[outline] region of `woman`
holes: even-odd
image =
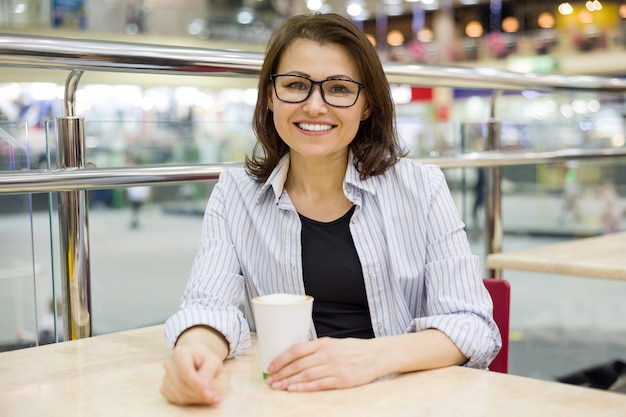
[[[160,392],[175,404],[216,404],[222,397],[211,387],[224,359],[239,354],[250,345],[250,330],[255,328],[248,301],[255,296],[278,292],[309,294],[315,298],[313,317],[318,339],[293,346],[271,363],[266,383],[276,390],[307,391],[348,387],[368,383],[388,374],[456,365],[486,368],[501,346],[500,336],[491,316],[491,300],[481,281],[479,259],[471,254],[466,235],[441,170],[402,158],[395,130],[392,97],[379,57],[361,30],[340,15],[320,14],[289,18],[273,33],[260,74],[258,99],[254,115],[254,128],[258,141],[253,155],[246,160],[245,169],[224,171],[210,197],[205,214],[200,246],[179,311],[166,322],[166,338],[173,350],[165,366],[166,372]],[[246,291],[244,314],[239,308],[242,292]]]

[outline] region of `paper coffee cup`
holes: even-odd
[[[273,359],[285,351],[295,343],[310,340],[310,334],[312,326],[312,313],[313,297],[305,295],[286,294],[278,293],[256,297],[252,299],[252,305],[255,323],[262,370],[264,379],[268,376],[268,368]]]

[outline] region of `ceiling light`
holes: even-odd
[[[509,33],[513,33],[518,31],[519,29],[519,22],[517,18],[512,16],[509,16],[502,21],[502,28],[505,32]]]
[[[590,1],[587,1],[585,6],[590,12],[602,10],[602,4],[597,0],[593,1],[589,0]]]
[[[560,14],[565,15],[569,15],[573,13],[573,8],[570,3],[566,2],[565,3],[561,3],[558,7],[558,10]]]
[[[306,4],[308,9],[312,11],[316,11],[320,10],[323,4],[323,1],[321,0],[307,0]]]
[[[421,30],[417,33],[417,39],[421,42],[427,43],[433,41],[434,37],[434,32],[430,29],[426,28]]]
[[[555,24],[555,20],[553,15],[548,12],[543,12],[545,13],[541,13],[538,17],[537,23],[540,28],[547,29],[553,28]]]
[[[405,39],[403,34],[398,30],[394,30],[390,31],[387,37],[387,43],[391,46],[399,46],[403,44]]]
[[[421,0],[423,10],[435,10],[439,9],[439,0]]]
[[[244,25],[252,23],[254,19],[254,14],[252,10],[248,8],[242,8],[237,15],[237,19],[238,23]]]
[[[388,5],[384,6],[384,10],[386,15],[389,16],[399,16],[403,14],[404,10],[403,6],[401,4],[397,5]]]
[[[581,23],[585,24],[592,23],[593,21],[593,17],[592,15],[589,11],[585,10],[581,10],[578,15],[578,18]]]
[[[482,25],[480,22],[476,21],[471,21],[466,25],[465,30],[465,34],[469,37],[475,38],[478,37],[482,36],[484,30]]]
[[[351,16],[354,17],[358,16],[362,13],[363,9],[362,5],[358,3],[352,2],[354,3],[349,3],[346,8],[347,13]]]

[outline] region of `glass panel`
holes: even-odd
[[[622,357],[626,346],[626,308],[623,301],[626,296],[626,286],[623,282],[596,278],[505,270],[502,275],[512,283],[510,369],[512,373],[544,379],[552,379]],[[611,232],[614,225],[609,219],[615,216],[619,230],[626,230],[624,219],[626,189],[624,181],[624,162],[618,159],[598,160],[551,164],[529,167],[524,177],[518,169],[513,178],[526,178],[504,186],[503,193],[504,252],[544,246]],[[508,166],[505,170],[505,178],[512,178],[513,172]]]
[[[33,206],[39,204],[39,200],[28,194],[0,195],[0,263],[2,267],[0,271],[0,350],[9,350],[36,345],[37,339],[35,274],[41,266],[35,262],[33,240]],[[25,123],[1,122],[0,127],[0,170],[12,172],[31,169],[32,155]]]
[[[89,220],[91,272],[92,322],[94,335],[161,323],[177,310],[179,300],[188,279],[200,236],[202,216],[214,182],[210,181],[205,183],[147,186],[89,191]],[[216,122],[208,123],[154,122],[107,122],[91,121],[85,124],[87,131],[87,160],[99,167],[135,167],[162,164],[241,162],[253,144],[250,124]]]
[[[120,203],[118,207],[94,207],[89,213],[92,309],[93,313],[93,333],[98,334],[161,323],[178,308],[178,302],[188,278],[200,235],[203,209],[186,209],[184,198],[180,193],[188,187],[194,194],[193,198],[205,204],[212,184],[202,184],[185,187],[169,186],[138,187],[120,191]],[[177,210],[175,202],[181,202]]]
[[[63,295],[60,269],[61,265],[58,247],[60,242],[58,208],[58,192],[45,193],[47,200],[47,209],[36,213],[37,218],[41,218],[42,226],[36,230],[35,242],[42,242],[39,259],[48,260],[47,269],[48,273],[38,279],[40,296],[45,302],[41,305],[42,315],[39,322],[40,334],[40,343],[64,341],[64,326],[62,301]],[[50,121],[44,121],[44,128],[46,148],[45,156],[45,162],[41,162],[40,168],[51,169],[57,168],[57,151],[54,130],[54,123]],[[47,228],[42,224],[47,223]],[[43,242],[47,242],[47,247]]]
[[[512,283],[510,362],[509,373],[550,380],[623,357],[626,341],[625,307],[626,287],[623,282],[584,277],[505,270],[502,276]],[[626,163],[622,157],[502,167],[502,218],[504,231],[503,252],[549,245],[626,229]],[[621,112],[622,102],[592,94],[564,94],[552,97],[505,96],[498,103],[501,127],[501,144],[504,149],[541,151],[575,148],[624,148],[624,127]],[[472,251],[484,261],[486,254],[483,207],[479,211],[476,221],[472,215],[478,169],[444,169],[459,211],[466,223]],[[461,153],[482,149],[486,134],[485,123],[463,123],[460,128],[424,127],[423,132],[449,131],[445,140],[432,135],[428,146],[418,147],[414,154],[430,158],[432,152],[438,155]]]

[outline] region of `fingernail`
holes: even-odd
[[[282,382],[280,381],[276,381],[271,384],[272,389],[280,389],[282,386]]]
[[[214,392],[213,391],[209,389],[205,389],[204,391],[203,389],[203,396],[212,403],[217,403],[221,401],[222,397],[220,393]]]
[[[268,376],[265,380],[265,382],[269,385],[271,385],[274,381],[275,380],[271,377],[273,376]]]

